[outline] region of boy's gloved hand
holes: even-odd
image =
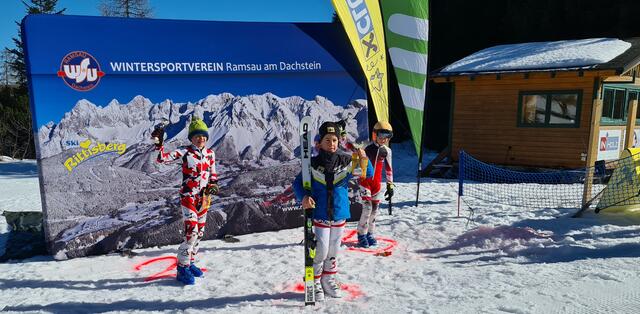
[[[207,185],[205,192],[206,193],[210,195],[214,195],[218,194],[219,190],[219,187],[217,183],[213,182]]]
[[[394,184],[391,182],[387,182],[386,191],[384,195],[385,195],[385,199],[386,201],[390,201],[394,194]]]
[[[302,205],[303,209],[315,208],[316,202],[315,204],[315,200],[312,197],[308,196],[304,196],[303,200],[302,201]]]
[[[154,141],[154,143],[157,149],[163,145],[164,137],[164,133],[165,133],[164,129],[162,129],[156,128],[153,132],[152,130],[151,136]]]

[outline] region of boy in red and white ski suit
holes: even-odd
[[[158,153],[157,162],[164,163],[181,159],[183,179],[179,193],[184,225],[184,233],[185,239],[178,249],[177,257],[178,261],[178,280],[186,284],[193,284],[194,278],[202,276],[202,272],[194,263],[198,250],[198,245],[204,234],[207,213],[210,203],[210,195],[218,192],[215,154],[213,150],[205,147],[208,137],[208,128],[202,120],[194,119],[189,126],[189,135],[192,145],[179,148],[171,152],[165,152],[161,141],[156,147]]]
[[[373,235],[375,230],[375,221],[378,211],[380,202],[384,199],[390,200],[393,195],[393,183],[392,152],[388,144],[393,134],[391,126],[388,122],[380,121],[374,126],[373,135],[373,143],[369,144],[364,150],[368,158],[373,165],[374,171],[373,178],[360,179],[360,187],[362,195],[363,205],[362,213],[357,227],[358,237],[358,247],[366,247],[376,245],[377,241]],[[382,192],[382,170],[385,169],[387,186],[386,192]]]

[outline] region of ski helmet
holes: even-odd
[[[384,130],[393,131],[392,127],[390,123],[386,121],[379,121],[373,126],[374,131],[379,130]]]
[[[376,141],[378,137],[384,138],[388,138],[390,139],[393,135],[393,131],[392,127],[390,123],[386,121],[379,121],[374,125],[373,130],[372,138],[374,142],[375,141]]]

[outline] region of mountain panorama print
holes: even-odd
[[[298,126],[301,118],[307,114],[315,120],[314,131],[322,121],[346,119],[348,138],[361,141],[367,138],[367,100],[359,99],[340,107],[321,95],[310,100],[295,96],[281,98],[273,94],[239,96],[223,93],[209,96],[196,102],[176,103],[168,99],[156,105],[143,96],[136,96],[126,105],[114,100],[102,107],[81,99],[58,123],[50,122],[38,129],[41,182],[46,218],[46,236],[49,248],[57,259],[63,259],[145,247],[181,243],[182,237],[178,232],[182,223],[178,192],[182,177],[180,163],[160,164],[155,162],[157,154],[150,135],[156,125],[165,120],[169,121],[165,143],[166,151],[188,144],[187,127],[193,117],[202,118],[209,127],[207,147],[212,147],[216,154],[220,193],[214,197],[207,218],[205,239],[302,226],[302,212],[296,203],[291,187],[292,179],[300,172]],[[360,210],[356,193],[352,193],[352,216],[357,218]]]

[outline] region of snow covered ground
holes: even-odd
[[[39,189],[37,166],[36,162],[33,160],[22,161],[18,160],[12,160],[5,156],[0,156],[0,214],[6,210],[13,211],[42,211]],[[4,252],[4,242],[6,239],[6,233],[9,231],[4,217],[0,217],[0,252]]]
[[[304,308],[300,285],[302,281],[302,263],[301,228],[240,236],[240,243],[228,243],[217,240],[206,241],[202,244],[200,264],[208,269],[205,278],[197,280],[196,285],[184,287],[171,278],[152,279],[168,268],[171,275],[175,246],[137,250],[138,256],[126,257],[115,254],[59,261],[46,256],[0,264],[0,311],[17,312],[96,313],[113,312],[266,313],[313,311],[336,313],[636,313],[640,304],[640,227],[631,221],[587,213],[584,218],[569,218],[569,212],[550,209],[543,210],[487,204],[476,210],[470,222],[468,208],[463,207],[462,218],[456,217],[457,185],[451,180],[422,178],[419,206],[414,207],[416,157],[410,143],[393,145],[395,172],[397,184],[393,216],[387,215],[385,206],[378,220],[379,248],[371,253],[386,251],[393,253],[387,257],[351,249],[351,243],[346,243],[339,257],[340,277],[348,296],[342,300],[331,299],[314,307]],[[40,207],[35,163],[26,162],[0,162],[0,210],[32,210]],[[6,224],[0,218],[0,232],[6,232]]]

